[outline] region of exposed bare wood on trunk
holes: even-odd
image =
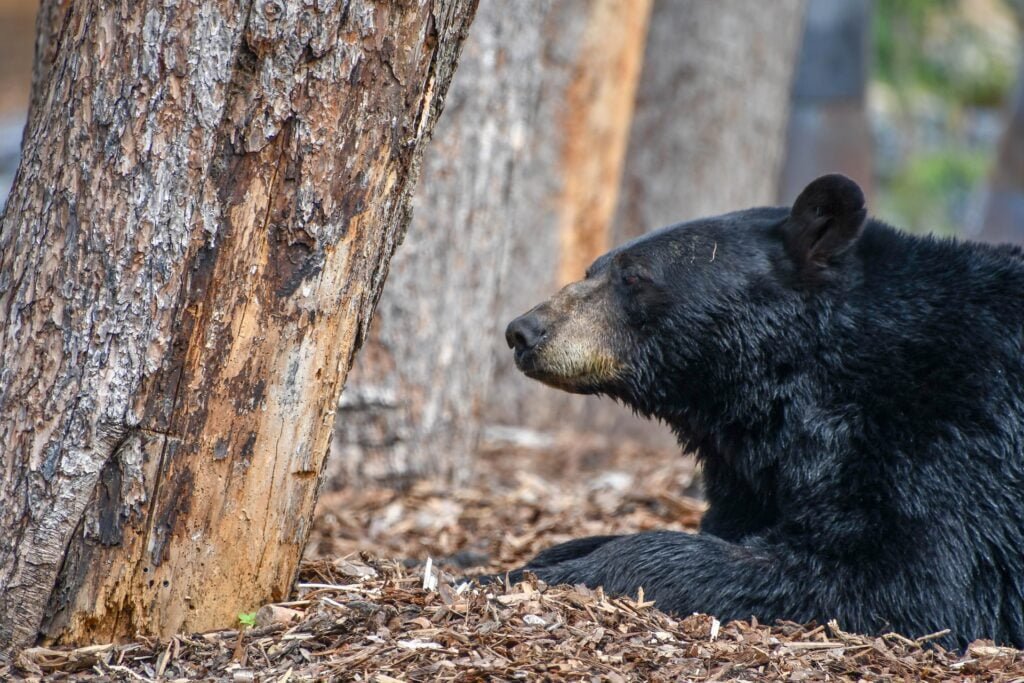
[[[0,439],[4,447],[0,483],[0,638],[3,647],[34,640],[39,628],[50,641],[107,641],[141,632],[160,634],[232,624],[238,613],[287,594],[306,537],[338,393],[370,318],[392,254],[407,224],[420,155],[443,100],[475,1],[409,3],[192,0],[171,6],[160,2],[72,3],[43,96],[30,114],[22,165],[0,226]]]
[[[560,402],[564,399],[516,374],[504,377],[510,384],[491,385],[495,359],[507,360],[501,329],[521,307],[539,300],[566,277],[576,277],[606,246],[646,26],[648,3],[622,0],[560,0],[556,2],[484,3],[475,22],[442,120],[427,158],[408,242],[397,255],[368,340],[342,396],[331,468],[340,482],[368,478],[402,482],[426,474],[465,475],[477,441],[484,405],[491,400],[502,411],[517,404],[521,389],[532,399],[540,392]],[[515,425],[515,416],[501,419]]]
[[[632,97],[640,71],[650,9],[650,1],[634,2],[594,2],[581,38],[580,53],[573,70],[566,95],[565,114],[561,124],[565,135],[562,141],[562,188],[558,203],[559,208],[560,260],[557,284],[562,286],[580,278],[592,261],[611,247],[610,232],[634,102]],[[609,36],[614,36],[619,49],[609,49]]]
[[[486,417],[490,424],[546,431],[586,432],[606,429],[627,419],[632,438],[665,440],[654,425],[640,423],[610,401],[563,394],[527,379],[515,369],[503,338],[504,324],[546,298],[561,285],[582,276],[588,264],[612,245],[611,227],[647,32],[650,3],[621,0],[603,0],[591,2],[555,2],[543,26],[546,58],[539,118],[542,123],[529,140],[534,167],[523,179],[527,211],[520,215],[524,225],[512,244],[506,283],[502,288],[499,323],[491,338],[497,358],[495,385],[488,398]]]
[[[655,0],[616,219],[617,239],[623,240],[675,222],[756,205],[775,204],[785,136],[790,87],[801,30],[803,1],[751,2],[744,0]]]

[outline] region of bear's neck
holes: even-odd
[[[764,398],[763,403],[755,398],[758,394],[755,387],[749,387],[747,392],[738,392],[731,398],[720,393],[712,400],[703,402],[685,413],[676,415],[668,421],[683,449],[692,452],[703,462],[713,461],[734,470],[741,476],[754,480],[777,464],[783,444],[790,443],[798,437],[799,421],[786,419],[786,414],[793,412],[784,400]]]
[[[809,317],[801,321],[805,328],[798,331],[793,323],[759,320],[750,324],[748,328],[761,330],[767,337],[749,340],[747,352],[734,355],[717,354],[726,360],[719,365],[701,364],[697,370],[689,363],[686,374],[680,373],[678,381],[662,384],[665,389],[659,397],[641,408],[644,412],[665,422],[672,428],[684,451],[695,454],[705,466],[707,476],[728,475],[748,482],[751,495],[773,496],[773,473],[783,459],[810,450],[817,452],[838,445],[818,443],[822,437],[820,426],[827,420],[833,427],[840,414],[828,408],[835,405],[835,397],[829,394],[835,383],[821,380],[837,370],[826,366],[813,330],[828,329],[827,320]],[[766,348],[773,350],[768,355],[757,350]],[[671,378],[672,372],[666,368],[663,375]],[[826,318],[835,311],[823,313]]]

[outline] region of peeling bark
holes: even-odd
[[[68,15],[71,0],[41,0],[36,17],[35,50],[33,62],[30,104],[29,109],[34,110],[42,106],[38,100],[45,91],[45,82],[56,58]]]
[[[774,205],[784,145],[790,87],[801,32],[803,0],[753,3],[745,0],[657,0],[654,6],[616,218],[616,238],[621,241],[672,223],[757,205]]]
[[[247,609],[287,595],[304,544],[333,420],[334,401],[366,329],[392,255],[407,225],[419,159],[444,98],[475,4],[473,0],[412,3],[185,0],[178,3],[71,3],[49,71],[30,114],[22,163],[0,227],[0,516],[0,647],[29,643],[41,632],[48,641],[77,643],[225,626]]]

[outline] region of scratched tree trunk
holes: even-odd
[[[801,32],[803,1],[751,2],[747,0],[655,0],[616,220],[617,240],[629,239],[652,229],[683,220],[776,202],[779,171],[784,149],[790,87]]]
[[[492,384],[495,359],[508,357],[501,330],[511,317],[549,292],[561,280],[581,272],[592,257],[604,250],[646,28],[647,3],[630,0],[563,0],[508,3],[492,0],[481,5],[417,189],[414,219],[407,242],[397,255],[364,352],[360,356],[341,399],[331,466],[339,483],[371,479],[400,483],[428,473],[458,478],[468,473],[488,400],[496,399],[506,412],[520,386],[530,393],[557,395],[517,375]],[[502,413],[503,423],[520,424],[507,412]]]
[[[420,156],[440,108],[476,3],[472,0],[413,3],[192,0],[171,4],[159,2],[72,3],[56,35],[55,54],[30,116],[22,164],[0,225],[0,440],[0,650],[35,640],[86,642],[231,625],[239,612],[287,595],[304,544],[331,431],[334,402],[369,321],[393,252],[407,225]]]

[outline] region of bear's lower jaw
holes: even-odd
[[[536,369],[524,369],[520,368],[525,375],[530,378],[538,381],[550,387],[571,393],[578,394],[594,394],[600,392],[599,388],[595,386],[584,377],[566,377]]]
[[[607,355],[586,350],[558,348],[552,351],[549,346],[515,351],[514,358],[516,367],[528,377],[556,389],[577,394],[595,394],[604,393],[621,378],[622,371],[621,364]]]

